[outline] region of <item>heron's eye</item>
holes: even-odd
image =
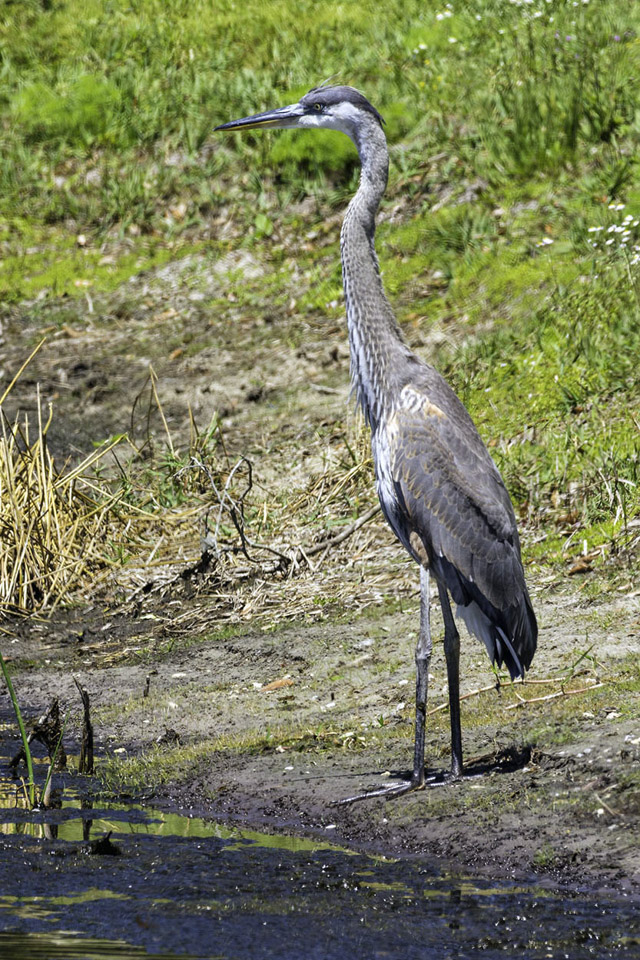
[[[319,103],[315,103],[314,105],[314,109],[318,112],[323,112],[323,108],[324,109],[323,105]]]

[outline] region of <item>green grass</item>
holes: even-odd
[[[362,748],[366,740],[347,726],[350,721],[346,719],[337,724],[321,724],[311,730],[308,724],[294,725],[284,722],[271,727],[249,730],[240,734],[226,734],[211,740],[170,747],[153,746],[149,749],[131,756],[110,753],[101,763],[98,773],[106,790],[117,793],[125,788],[135,793],[155,790],[161,783],[178,782],[215,759],[217,754],[234,753],[248,756],[273,751],[277,745],[296,752],[324,752],[339,749],[349,750]],[[367,731],[369,738],[377,736]]]
[[[22,741],[22,747],[27,768],[28,776],[28,781],[25,787],[25,793],[32,808],[35,804],[35,784],[32,757],[29,743],[18,700],[16,696],[10,674],[2,654],[0,652],[0,668],[2,672],[5,684],[11,700]],[[53,760],[52,758],[51,768],[53,765]]]
[[[101,293],[114,291],[134,275],[196,251],[201,247],[182,241],[169,245],[156,237],[145,237],[136,244],[134,250],[120,252],[117,257],[105,256],[99,244],[79,245],[76,237],[63,230],[46,228],[15,220],[4,232],[5,240],[5,255],[0,264],[0,292],[5,300],[17,302],[36,295],[44,289],[50,298],[79,297],[96,290]]]
[[[326,218],[343,207],[357,180],[357,158],[349,140],[333,133],[213,136],[216,122],[290,101],[327,76],[360,86],[385,115],[391,150],[391,180],[378,235],[385,281],[409,337],[419,342],[435,327],[443,344],[430,357],[456,387],[489,443],[522,517],[543,530],[547,539],[527,548],[532,560],[558,560],[587,546],[624,556],[639,509],[638,478],[640,389],[635,357],[640,325],[635,244],[640,244],[637,148],[640,9],[624,1],[530,3],[477,0],[451,7],[432,1],[326,3],[249,0],[241,10],[229,2],[137,0],[66,0],[48,5],[28,0],[0,10],[0,217],[0,288],[6,301],[108,294],[132,275],[206,245],[219,250],[252,247],[268,267],[261,279],[238,284],[236,304],[250,313],[285,315],[294,287],[298,314],[311,322],[342,314],[336,225]],[[304,326],[293,322],[280,332],[290,347],[304,343]],[[218,240],[220,214],[233,231]],[[302,210],[292,204],[304,197],[316,200]],[[224,301],[210,305],[223,316]]]

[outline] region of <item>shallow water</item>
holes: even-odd
[[[531,886],[450,876],[419,857],[391,860],[349,851],[327,842],[233,830],[221,824],[134,805],[103,805],[91,810],[68,791],[59,809],[36,814],[14,808],[15,785],[7,786],[0,813],[0,956],[10,958],[131,958],[165,956],[208,958],[344,960],[491,957],[550,958],[640,958],[640,926],[638,904],[624,898],[554,891]],[[91,855],[89,845],[109,832],[120,855]]]

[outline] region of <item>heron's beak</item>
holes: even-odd
[[[223,130],[266,128],[276,129],[293,127],[297,126],[298,120],[304,115],[304,110],[300,103],[294,104],[225,123],[214,128],[216,131]]]

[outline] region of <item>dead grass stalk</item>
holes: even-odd
[[[47,435],[52,419],[51,405],[45,414],[37,392],[35,425],[30,422],[28,415],[17,416],[11,423],[0,406],[0,619],[11,613],[25,614],[52,609],[78,585],[95,575],[97,571],[113,562],[106,554],[104,535],[116,497],[97,485],[94,471],[96,464],[120,442],[120,437],[105,443],[72,469],[58,469],[48,448]]]

